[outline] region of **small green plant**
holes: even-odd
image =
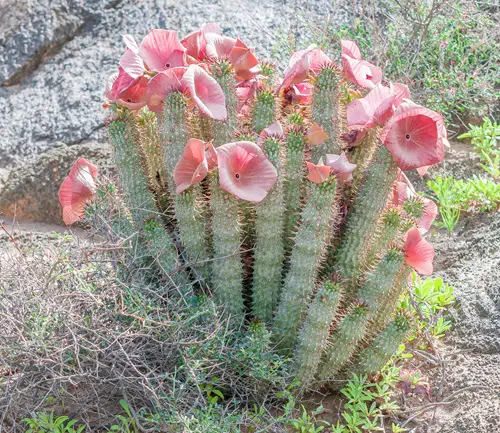
[[[483,125],[469,125],[469,131],[459,136],[458,139],[463,139],[470,138],[472,144],[473,144],[476,151],[480,156],[482,161],[481,167],[496,180],[500,178],[500,149],[498,146],[498,140],[500,140],[500,125],[489,118],[485,116]]]
[[[79,421],[75,419],[71,420],[66,416],[60,416],[55,419],[53,411],[49,414],[44,412],[39,412],[32,418],[25,418],[22,420],[28,428],[26,433],[82,433],[85,429],[85,425],[78,427],[75,426]]]
[[[120,424],[115,424],[110,427],[109,431],[113,432],[128,433],[138,433],[137,423],[128,404],[123,398],[119,402],[125,414],[116,415]]]
[[[315,416],[321,413],[325,409],[321,406],[316,409],[311,415],[309,414],[304,406],[302,406],[302,416],[299,418],[293,419],[289,421],[289,425],[293,427],[297,433],[318,433],[324,430],[329,424],[327,421],[323,420],[316,421]],[[316,425],[321,424],[323,425]]]
[[[456,180],[452,177],[446,177],[438,176],[434,180],[427,181],[427,186],[431,189],[438,204],[439,211],[441,218],[441,222],[436,222],[436,225],[446,228],[449,233],[454,229],[458,222],[460,217],[461,208],[456,201],[456,191],[457,193]]]

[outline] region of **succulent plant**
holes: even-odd
[[[259,63],[253,51],[240,40],[221,35],[217,24],[209,24],[179,41],[175,31],[153,29],[139,45],[129,34],[124,38],[127,48],[119,62],[119,72],[109,79],[106,95],[110,109],[109,134],[118,170],[118,182],[141,247],[156,260],[163,273],[170,275],[165,284],[207,285],[236,328],[245,328],[251,319],[261,321],[272,333],[277,349],[293,357],[293,373],[308,387],[316,381],[322,383],[351,371],[368,375],[380,369],[407,334],[406,318],[394,315],[395,303],[412,268],[423,274],[432,274],[433,249],[423,237],[437,213],[434,204],[416,194],[401,170],[424,169],[443,160],[446,134],[442,116],[411,101],[407,86],[382,81],[382,70],[363,59],[355,42],[342,40],[341,62],[334,61],[314,45],[294,54],[281,79],[273,63]],[[95,194],[97,169],[80,159],[60,189],[65,221],[70,224],[82,217],[84,205]]]

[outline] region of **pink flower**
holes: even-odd
[[[359,48],[353,41],[345,40],[341,41],[342,51],[342,60],[346,79],[363,88],[373,88],[382,81],[382,70],[368,62],[361,59],[361,54]]]
[[[410,96],[410,92],[409,87],[405,85],[400,83],[392,83],[391,82],[390,87],[392,91],[395,96],[394,105],[396,108],[402,103],[406,101],[404,100],[409,100]]]
[[[330,63],[330,59],[328,57],[322,50],[318,49],[315,45],[311,45],[305,50],[301,50],[294,53],[290,60],[288,68],[284,71],[284,78],[280,88],[281,89],[297,84],[301,83],[309,77],[311,71],[317,73],[326,64]]]
[[[329,137],[328,135],[321,126],[316,123],[313,123],[307,131],[307,141],[312,145],[319,145],[324,143]]]
[[[402,206],[409,200],[421,203],[422,209],[422,214],[417,220],[417,226],[422,235],[426,233],[430,228],[437,215],[438,211],[436,204],[431,200],[416,193],[409,181],[404,182],[396,181],[394,187],[394,194],[393,203],[397,206]]]
[[[382,127],[392,115],[394,110],[394,106],[395,96],[389,88],[378,83],[364,98],[352,100],[347,106],[347,122],[349,127],[353,129],[363,129],[370,128],[377,125]]]
[[[207,146],[205,153],[205,157],[207,161],[209,171],[218,166],[218,161],[217,152],[215,148],[211,142]]]
[[[206,176],[208,172],[208,163],[205,154],[205,142],[197,139],[190,139],[186,145],[183,154],[174,169],[173,175],[176,186],[176,193],[180,194],[193,185],[202,181]]]
[[[188,57],[188,63],[196,63],[197,61],[201,61],[205,59],[207,55],[206,50],[207,41],[206,40],[205,34],[210,33],[220,34],[221,30],[218,24],[214,23],[210,23],[204,25],[198,30],[190,34],[183,39],[181,43],[186,49],[186,54]]]
[[[187,68],[183,67],[177,67],[162,72],[154,76],[149,83],[146,94],[147,104],[149,109],[154,112],[163,112],[165,99],[168,94],[175,91],[184,91],[184,86],[182,80]]]
[[[135,52],[130,49],[127,49],[121,58],[119,64],[123,69],[131,78],[135,79],[140,77],[144,74],[145,70],[144,62],[140,56]]]
[[[341,45],[342,55],[347,55],[352,58],[357,60],[361,60],[361,53],[359,48],[355,42],[350,40],[341,40]]]
[[[127,48],[133,52],[137,54],[139,50],[139,48],[135,39],[134,36],[133,36],[129,34],[126,34],[122,36],[122,38]]]
[[[175,67],[186,66],[186,50],[179,40],[176,31],[159,29],[155,29],[148,33],[139,46],[138,51],[139,56],[142,58],[151,71],[160,72]]]
[[[293,89],[296,102],[300,104],[305,105],[312,101],[312,95],[314,86],[307,82],[302,83],[298,83],[290,88]]]
[[[146,91],[149,81],[149,79],[144,75],[134,79],[121,67],[119,67],[119,72],[117,76],[112,75],[109,80],[108,81],[108,88],[111,79],[112,80],[111,91],[107,90],[106,95],[113,102],[115,102],[132,110],[137,110],[146,105]]]
[[[427,241],[423,239],[419,231],[415,226],[407,232],[404,250],[406,257],[406,263],[412,267],[418,272],[423,275],[431,275],[433,271],[434,248]]]
[[[444,127],[443,117],[439,114],[433,111],[408,101],[400,105],[396,110],[393,116],[387,123],[382,131],[380,139],[392,154],[398,166],[403,170],[409,170],[423,166],[436,164],[443,160],[444,156],[444,140],[446,140],[446,131]]]
[[[216,120],[226,120],[227,115],[225,96],[222,89],[215,79],[208,74],[204,69],[197,65],[190,65],[184,75],[182,81],[192,99],[202,113]]]
[[[330,177],[330,167],[325,165],[321,158],[317,165],[310,162],[306,160],[306,165],[308,170],[308,174],[305,178],[314,183],[318,183],[318,184],[322,183]]]
[[[353,180],[353,172],[357,166],[357,164],[353,164],[349,162],[344,151],[340,155],[328,154],[326,156],[326,165],[330,167],[331,171],[336,177],[339,181],[346,182]]]
[[[257,59],[254,54],[252,49],[248,48],[241,40],[237,39],[229,55],[229,59],[237,76],[244,80],[249,80],[253,78],[261,72],[261,68]]]
[[[367,130],[351,130],[347,133],[345,133],[341,135],[341,137],[347,144],[349,148],[351,148],[355,147],[361,143],[366,135]]]
[[[98,168],[83,158],[79,158],[72,167],[68,176],[63,181],[60,187],[58,195],[63,211],[63,219],[66,225],[70,225],[79,220],[84,216],[85,206],[93,198],[96,188],[95,179],[98,173]]]
[[[243,200],[258,203],[264,199],[276,181],[277,177],[277,173],[275,168],[272,163],[268,160],[262,150],[254,143],[243,141],[225,144],[217,148],[217,152],[219,172],[219,183],[221,188],[225,191],[234,195]]]
[[[208,58],[212,60],[227,60],[229,57],[233,48],[236,43],[236,39],[214,33],[208,33],[205,35],[206,41],[206,53]]]
[[[257,144],[260,148],[263,145],[265,138],[270,137],[275,137],[279,139],[283,139],[285,137],[281,123],[277,121],[272,124],[266,128],[262,130],[257,139]]]

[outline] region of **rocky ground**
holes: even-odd
[[[279,38],[285,38],[288,33],[307,40],[309,27],[299,19],[307,15],[309,23],[330,19],[341,22],[350,18],[352,2],[348,0],[278,1],[256,2],[249,0],[36,0],[3,0],[0,4],[0,175],[0,213],[30,219],[14,224],[14,233],[20,244],[31,247],[55,241],[52,231],[64,231],[60,226],[51,226],[46,223],[60,223],[60,210],[57,201],[57,189],[73,161],[79,156],[87,157],[107,169],[109,154],[105,137],[105,113],[102,107],[105,79],[113,72],[123,46],[119,35],[130,32],[140,38],[151,27],[169,27],[187,33],[210,21],[218,21],[226,34],[241,37],[256,48],[260,58],[273,54],[283,61],[282,53],[273,51]],[[444,404],[436,406],[433,432],[453,433],[462,432],[492,433],[498,428],[500,368],[499,308],[500,294],[500,218],[498,214],[464,217],[453,234],[437,229],[432,235],[437,254],[436,271],[457,289],[458,307],[454,313],[455,327],[439,349],[445,366],[436,377],[439,384],[444,370],[443,391]],[[454,145],[442,169],[461,177],[468,176],[478,168],[464,145]],[[0,231],[0,250],[13,247],[5,234]],[[5,225],[10,228],[12,219]]]

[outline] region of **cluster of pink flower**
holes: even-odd
[[[178,90],[187,96],[191,108],[196,107],[200,114],[222,122],[227,118],[226,98],[221,87],[210,73],[213,62],[225,61],[230,64],[237,82],[235,92],[239,102],[237,109],[239,118],[248,116],[253,99],[265,79],[260,65],[252,50],[240,40],[221,35],[220,27],[213,22],[180,40],[175,31],[156,29],[147,34],[139,45],[131,35],[124,36],[126,49],[119,62],[118,72],[109,78],[106,88],[106,97],[110,101],[135,111],[145,107],[154,112],[162,112],[166,95]],[[342,136],[350,148],[358,146],[370,128],[381,128],[380,139],[390,152],[401,170],[418,169],[422,175],[429,166],[439,163],[444,158],[444,146],[448,145],[443,118],[440,114],[411,102],[408,86],[396,83],[384,86],[382,70],[362,59],[359,48],[354,42],[342,40],[342,68],[314,45],[293,55],[283,77],[274,90],[278,98],[300,105],[309,105],[312,99],[314,77],[326,66],[343,72],[345,80],[355,85],[357,89],[370,89],[364,96],[358,90],[350,89],[352,99],[347,105],[347,123],[349,131]],[[178,194],[204,179],[210,170],[218,169],[221,188],[241,199],[253,202],[260,202],[276,182],[277,172],[261,150],[262,139],[270,135],[283,136],[281,124],[277,122],[262,131],[255,143],[245,141],[225,144],[215,149],[212,144],[196,139],[189,140],[173,174]],[[95,190],[94,178],[97,172],[96,167],[80,158],[61,187],[60,195],[65,223],[71,224],[83,216],[84,205],[92,196]],[[417,228],[408,232],[405,249],[408,263],[424,274],[432,271],[433,249],[421,236],[430,226],[436,215],[436,205],[424,198],[425,212]],[[326,155],[326,162],[307,161],[307,179],[316,183],[324,182],[332,173],[341,181],[350,181],[356,165],[350,163],[344,152],[339,155]],[[393,205],[399,206],[416,194],[402,172],[395,188]],[[324,143],[328,136],[320,125],[313,123],[307,133],[309,144],[315,145]]]

